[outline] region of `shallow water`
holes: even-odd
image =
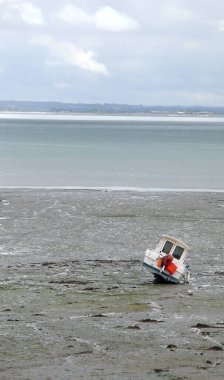
[[[223,118],[173,118],[168,117],[158,118],[128,118],[124,120],[113,118],[109,120],[97,120],[93,118],[86,120],[40,120],[37,115],[34,120],[12,119],[0,119],[0,185],[4,186],[81,187],[102,187],[107,188],[113,186],[122,187],[188,189],[224,189],[224,125]]]
[[[1,246],[0,250],[1,270],[0,284],[1,300],[1,347],[0,358],[1,379],[96,379],[188,379],[223,379],[223,361],[224,331],[223,306],[224,292],[222,263],[223,255],[223,231],[224,193],[142,193],[136,192],[10,190],[1,190],[0,215]],[[142,268],[145,248],[154,247],[163,232],[178,237],[191,246],[191,265],[192,279],[190,284],[178,285],[155,284],[152,276]]]

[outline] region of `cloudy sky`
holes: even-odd
[[[155,105],[224,105],[224,0],[218,0],[8,0],[0,0],[0,99],[31,100],[77,102],[93,103],[98,102]]]

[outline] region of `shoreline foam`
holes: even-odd
[[[204,122],[213,122],[224,123],[224,116],[216,114],[197,115],[193,114],[177,114],[173,113],[163,114],[106,114],[84,113],[68,113],[38,112],[4,112],[0,111],[0,119],[9,119],[32,120],[52,120],[91,121],[155,121],[166,121],[195,122],[199,123]]]
[[[0,186],[0,190],[8,190],[6,189],[15,190],[52,190],[66,190],[89,191],[113,191],[120,192],[118,191],[124,192],[122,191],[129,192],[140,192],[145,193],[150,192],[148,193],[157,192],[168,192],[177,193],[181,192],[194,193],[194,192],[199,193],[224,193],[224,189],[218,189],[198,188],[200,189],[194,188],[146,188],[114,186],[99,187],[95,186],[90,187],[80,186]]]

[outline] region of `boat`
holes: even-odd
[[[156,280],[168,282],[173,283],[179,283],[190,282],[190,261],[187,257],[190,249],[187,245],[180,240],[173,237],[167,235],[163,235],[160,240],[155,249],[147,249],[144,256],[143,265],[149,272],[153,274]]]

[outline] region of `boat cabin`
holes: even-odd
[[[157,252],[162,255],[170,254],[171,255],[177,260],[183,262],[186,258],[188,254],[189,249],[190,249],[186,244],[179,240],[166,235],[163,235],[161,239],[156,248],[156,252]]]

